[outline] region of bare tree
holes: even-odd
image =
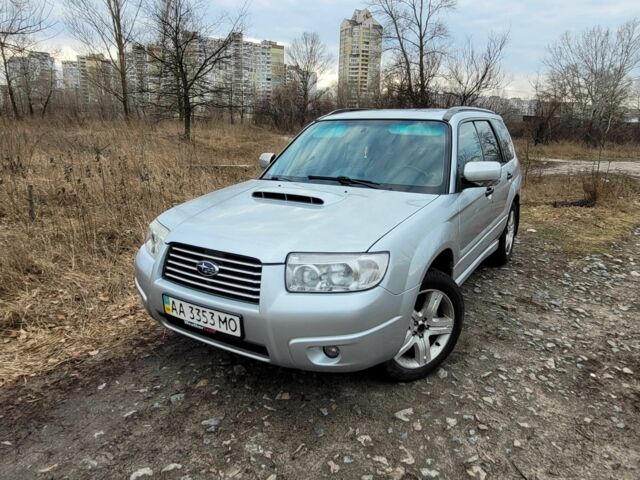
[[[552,139],[554,132],[558,133],[559,122],[563,122],[566,125],[561,116],[565,102],[566,93],[556,83],[545,83],[539,77],[532,85],[534,92],[534,113],[532,121],[529,124],[530,135],[534,145],[545,144],[549,143]]]
[[[50,27],[52,24],[48,21],[50,12],[45,2],[30,0],[0,0],[0,37],[4,40],[3,45],[14,48],[18,45],[11,41],[23,36],[33,35],[40,32]]]
[[[480,51],[476,49],[472,39],[468,37],[463,47],[448,58],[446,77],[448,81],[449,91],[455,100],[457,105],[463,106],[476,104],[480,96],[487,91],[494,90],[502,86],[504,82],[504,76],[501,69],[504,49],[508,42],[509,33],[502,34],[491,34],[484,49]]]
[[[256,103],[255,108],[255,121],[258,122],[268,123],[280,131],[292,132],[299,128],[298,107],[296,100],[299,90],[295,84],[287,83],[273,89],[270,96],[265,96]]]
[[[97,87],[116,97],[121,104],[125,118],[129,119],[131,112],[130,91],[128,83],[129,66],[127,59],[127,49],[134,42],[136,26],[141,7],[142,0],[65,0],[66,10],[66,16],[65,21],[70,31],[84,46],[88,53],[106,53],[118,82],[101,82],[100,77],[89,80],[97,84]]]
[[[640,114],[640,76],[634,80],[633,85],[631,97],[630,107],[638,113]]]
[[[309,115],[325,92],[319,89],[317,83],[320,76],[325,73],[331,64],[332,58],[317,33],[304,32],[300,37],[294,39],[287,51],[289,66],[289,81],[293,82],[297,91],[296,100],[299,122],[301,124],[305,123]]]
[[[44,1],[36,0],[0,0],[0,57],[8,93],[13,113],[15,118],[20,118],[21,116],[17,101],[12,77],[9,66],[10,59],[16,55],[24,55],[27,51],[26,46],[31,44],[28,39],[34,35],[47,29],[52,25],[48,20],[50,11]]]
[[[622,124],[623,113],[631,92],[633,71],[640,66],[640,19],[636,18],[624,23],[615,32],[608,28],[596,27],[590,28],[577,35],[566,33],[556,42],[549,47],[547,56],[544,61],[547,68],[547,84],[564,93],[563,106],[572,112],[571,118],[576,120],[581,127],[584,140],[590,144],[599,148],[598,158],[593,162],[591,178],[583,182],[584,197],[590,204],[597,203],[602,186],[601,178],[601,167],[602,155],[606,142],[615,127]]]
[[[640,139],[640,77],[635,79],[631,102],[630,103],[630,117],[635,123],[635,129],[637,133],[635,139]]]
[[[575,106],[578,118],[584,125],[584,137],[587,142],[603,148],[614,121],[620,117],[622,108],[628,98],[632,83],[631,73],[640,66],[640,19],[634,19],[625,23],[615,31],[608,28],[596,27],[590,28],[575,36],[567,32],[556,42],[550,46],[544,62],[548,70],[547,82],[557,90],[566,92],[565,102]]]
[[[176,110],[184,123],[183,138],[190,141],[193,118],[197,111],[212,102],[217,88],[215,70],[225,62],[231,60],[231,46],[236,38],[240,38],[246,13],[246,6],[242,7],[234,17],[224,13],[210,23],[205,23],[204,5],[197,0],[152,0],[147,12],[150,22],[150,26],[156,41],[145,48],[152,63],[156,64],[160,80],[157,86],[157,107]],[[227,33],[220,38],[211,38],[227,25]]]
[[[442,15],[456,7],[456,0],[370,0],[370,4],[375,13],[384,21],[386,48],[393,53],[388,73],[396,77],[393,83],[398,90],[400,95],[406,97],[412,107],[431,107],[433,86],[440,73],[443,60],[447,52],[448,29],[441,19]]]

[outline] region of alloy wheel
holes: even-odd
[[[400,366],[410,369],[415,369],[423,367],[429,363],[439,355],[448,343],[454,326],[455,312],[452,301],[444,292],[434,289],[429,289],[420,292],[412,315],[411,324],[407,332],[403,345],[394,359]]]
[[[513,209],[512,209],[509,214],[507,226],[507,230],[505,240],[505,249],[507,256],[512,252],[515,236],[515,224],[516,226],[515,217],[515,213]]]

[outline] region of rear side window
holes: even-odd
[[[515,157],[515,152],[513,144],[509,133],[503,121],[499,120],[494,120],[493,123],[494,127],[496,127],[496,132],[501,146],[504,159],[505,163],[511,160]]]
[[[466,163],[474,161],[483,161],[483,154],[478,134],[474,125],[472,122],[462,123],[459,128],[458,145],[458,163],[461,169],[463,169]]]
[[[484,155],[485,161],[492,161],[503,162],[497,140],[491,127],[488,121],[476,121],[475,123]]]

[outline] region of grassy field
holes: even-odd
[[[150,324],[139,305],[133,285],[133,257],[142,240],[148,224],[157,214],[177,203],[259,174],[256,158],[262,151],[277,151],[287,142],[283,137],[260,129],[225,125],[199,128],[193,144],[178,142],[178,126],[171,124],[130,126],[123,123],[93,123],[57,126],[20,124],[0,125],[0,143],[2,147],[0,189],[0,310],[0,383],[46,370],[71,359],[93,354],[106,347],[125,341]],[[235,164],[257,165],[250,169],[229,167]]]
[[[636,160],[640,161],[640,143],[619,144],[607,144],[601,153],[599,149],[588,146],[583,143],[567,141],[554,142],[547,145],[533,145],[533,143],[524,139],[516,139],[514,142],[520,158],[524,158],[525,152],[529,151],[529,156],[534,159],[542,159],[549,158],[553,159],[582,160],[591,161],[599,159],[606,160]]]
[[[288,140],[279,134],[253,127],[224,125],[198,126],[193,144],[178,141],[179,127],[171,123],[135,125],[91,122],[83,124],[0,123],[0,343],[0,384],[28,378],[75,359],[82,359],[130,340],[145,329],[156,328],[140,307],[133,284],[133,259],[149,222],[159,213],[177,203],[259,174],[256,159],[262,151],[279,151]],[[523,227],[533,229],[572,252],[601,251],[612,241],[625,235],[640,216],[637,185],[615,177],[605,184],[596,208],[553,208],[552,201],[580,199],[582,195],[582,179],[575,177],[539,177],[528,182],[524,194]]]
[[[571,202],[579,202],[585,199],[584,182],[590,182],[589,176],[539,176],[528,180],[523,189],[523,202],[520,229],[534,229],[536,234],[558,246],[568,254],[576,254],[603,253],[608,251],[611,243],[627,236],[632,229],[640,223],[640,183],[627,177],[612,175],[605,179],[600,179],[599,198],[595,205],[590,208],[573,207],[565,205]]]

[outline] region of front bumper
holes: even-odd
[[[142,247],[136,257],[136,286],[146,310],[155,319],[167,328],[189,337],[219,348],[280,366],[317,371],[355,371],[362,370],[389,360],[398,352],[404,339],[417,293],[417,288],[396,296],[380,286],[361,292],[333,294],[304,294],[287,292],[284,285],[284,265],[263,265],[260,302],[256,305],[216,296],[181,286],[162,278],[162,261],[153,259]],[[163,293],[205,307],[243,316],[244,339],[240,342],[210,336],[188,328],[164,315]],[[341,354],[333,360],[323,353],[323,346],[338,346]],[[157,258],[164,258],[166,246]]]

